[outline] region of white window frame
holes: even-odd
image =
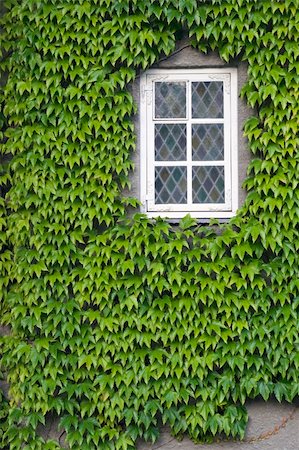
[[[237,113],[237,103],[238,99],[237,86],[237,68],[211,68],[209,69],[150,69],[141,76],[140,85],[140,140],[141,144],[140,161],[140,187],[141,211],[145,213],[150,217],[166,217],[172,219],[181,218],[188,214],[195,218],[229,218],[235,215],[238,205],[238,153],[237,142],[238,138]],[[187,125],[187,155],[186,162],[178,161],[166,162],[160,161],[155,163],[154,134],[154,126],[159,123],[182,123]],[[191,125],[199,123],[224,123],[224,161],[192,161],[191,134]],[[223,81],[224,119],[196,119],[191,116],[191,81]],[[192,166],[218,166],[224,166],[225,180],[225,203],[214,203],[198,204],[192,203]],[[155,166],[187,166],[187,181],[188,201],[184,204],[155,204]],[[154,119],[155,92],[154,83],[163,81],[173,82],[185,80],[187,88],[187,119]]]

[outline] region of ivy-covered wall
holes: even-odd
[[[203,0],[118,0],[9,0],[2,24],[1,45],[1,68],[10,75],[1,95],[2,115],[1,151],[4,156],[1,178],[3,197],[1,201],[1,318],[11,331],[2,341],[2,366],[11,387],[5,444],[11,449],[60,449],[58,442],[42,439],[37,432],[50,415],[57,417],[70,449],[134,449],[138,437],[156,441],[161,423],[168,423],[174,435],[189,434],[195,441],[206,440],[219,433],[243,437],[247,418],[244,402],[248,398],[275,396],[279,400],[291,401],[298,395],[299,211],[298,107],[299,103],[299,0]],[[128,87],[138,74],[174,50],[176,41],[187,35],[200,52],[216,50],[224,62],[236,57],[248,63],[248,81],[241,92],[256,114],[244,124],[252,155],[246,186],[248,193],[245,204],[228,224],[201,226],[187,215],[175,229],[164,220],[152,221],[137,213],[132,220],[126,220],[126,209],[139,203],[122,195],[129,181],[136,138],[132,122],[136,108]]]

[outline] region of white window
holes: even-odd
[[[180,218],[189,213],[196,218],[231,218],[236,212],[238,201],[237,128],[237,69],[217,68],[219,69],[175,69],[171,70],[153,69],[146,72],[141,78],[141,192],[142,210],[152,217],[162,216],[172,218]]]

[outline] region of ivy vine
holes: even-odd
[[[57,416],[70,450],[133,449],[139,436],[154,443],[162,423],[167,423],[176,437],[186,432],[195,441],[209,440],[217,434],[243,438],[248,417],[243,403],[249,398],[273,396],[291,402],[299,392],[298,310],[299,306],[299,160],[298,156],[299,78],[299,0],[129,0],[9,0],[1,24],[1,70],[9,75],[1,91],[1,222],[1,321],[11,327],[11,333],[2,339],[2,367],[10,384],[10,402],[4,427],[5,444],[11,449],[60,449],[60,443],[40,438],[38,430],[50,414]],[[138,213],[138,200],[122,194],[129,185],[136,139],[132,119],[137,109],[128,87],[138,74],[172,52],[181,34],[188,34],[193,46],[203,53],[215,49],[226,63],[236,58],[248,62],[248,80],[241,93],[256,113],[244,126],[253,156],[245,186],[248,192],[245,204],[228,224],[203,226],[186,216],[175,229],[163,219],[153,221]],[[129,207],[137,210],[132,220],[126,217]]]

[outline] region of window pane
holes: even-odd
[[[155,167],[155,204],[167,204],[172,203],[181,204],[187,202],[187,167]]]
[[[186,82],[155,82],[155,118],[186,118]]]
[[[223,83],[220,81],[213,81],[211,82],[192,82],[192,118],[223,118]]]
[[[155,124],[155,159],[158,161],[177,161],[186,160],[186,124]]]
[[[192,159],[196,161],[207,161],[224,160],[224,129],[223,124],[192,124]]]
[[[203,166],[199,167],[192,167],[192,193],[193,203],[224,203],[225,199],[224,180],[224,166]]]

